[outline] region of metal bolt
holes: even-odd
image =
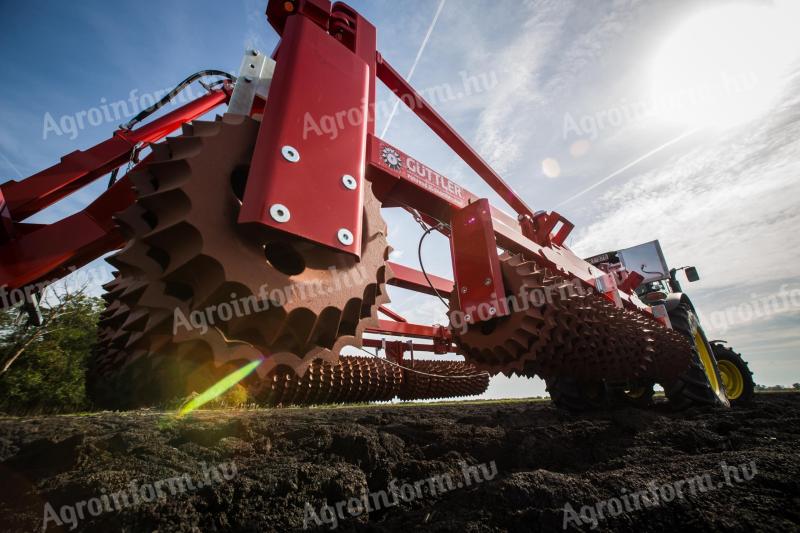
[[[492,281],[491,278],[487,277],[484,281],[484,285],[488,286],[491,285]]]
[[[280,223],[284,223],[290,220],[290,212],[287,207],[281,204],[274,204],[270,207],[269,212],[272,218],[276,221]]]
[[[351,232],[344,228],[338,229],[337,235],[338,239],[342,244],[347,245],[351,245],[353,242],[353,236]]]
[[[342,182],[347,189],[351,190],[355,190],[357,187],[357,183],[356,179],[352,176],[348,174],[346,174],[342,176]]]
[[[470,314],[466,314],[464,317],[466,321],[471,321],[472,318]]]
[[[461,289],[461,292],[465,294],[466,293],[468,292],[468,288],[467,286],[463,286]]]
[[[251,54],[254,56],[258,56],[259,54],[259,52],[258,51],[254,49],[255,50],[251,50]]]
[[[492,315],[496,314],[496,308],[494,307],[490,307],[489,311]]]
[[[294,163],[298,162],[300,160],[300,156],[299,151],[295,148],[289,145],[282,146],[281,152],[284,158],[288,161]]]

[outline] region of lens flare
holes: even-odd
[[[212,400],[216,399],[252,373],[263,361],[263,360],[253,361],[239,369],[226,376],[199,395],[192,399],[183,406],[178,413],[178,417],[182,417]]]

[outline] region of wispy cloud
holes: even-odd
[[[577,230],[574,248],[585,255],[660,238],[671,263],[696,263],[707,273],[703,285],[706,289],[783,279],[792,276],[800,247],[800,237],[794,229],[800,221],[797,199],[800,195],[800,163],[796,156],[800,147],[800,121],[787,123],[785,116],[800,113],[800,97],[793,96],[761,122],[750,124],[717,139],[697,139],[697,143],[688,153],[634,177],[591,202],[595,206],[592,223]]]

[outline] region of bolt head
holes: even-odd
[[[491,278],[487,277],[486,279],[485,277],[484,284],[486,286],[488,286],[492,284],[492,282]]]
[[[290,217],[290,211],[285,205],[281,204],[273,204],[269,209],[269,213],[273,220],[280,223],[284,223],[289,221]]]
[[[348,230],[344,228],[340,228],[337,233],[337,237],[340,243],[348,246],[353,244],[353,234]]]
[[[298,162],[300,159],[300,155],[298,150],[292,146],[288,145],[284,145],[281,150],[283,157],[288,161],[294,163]]]
[[[493,315],[496,314],[496,308],[494,307],[490,307],[489,312],[489,313]]]
[[[466,321],[471,321],[472,319],[471,315],[470,314],[466,314],[464,317]]]
[[[465,294],[466,293],[468,292],[468,288],[467,286],[463,286],[461,289],[461,292]]]
[[[350,190],[356,190],[357,186],[357,180],[352,176],[348,174],[342,175],[342,182],[345,187]]]

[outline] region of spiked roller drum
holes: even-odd
[[[399,392],[399,396],[401,400],[439,399],[479,395],[487,390],[490,377],[488,373],[477,369],[473,364],[457,361],[436,361],[404,360],[402,363],[404,367],[403,372],[404,376],[402,385]]]
[[[642,379],[665,382],[672,380],[688,367],[692,349],[681,335],[665,328],[634,311],[620,309],[601,295],[588,289],[578,290],[569,281],[519,254],[513,255],[505,253],[500,258],[503,280],[512,303],[510,315],[471,325],[455,339],[468,361],[490,372],[516,373],[528,376],[537,375],[546,379],[559,376],[570,376],[580,380],[601,380],[622,381]]]
[[[302,376],[298,376],[292,369],[283,367],[275,370],[268,378],[260,383],[261,389],[256,395],[258,402],[267,405],[302,405],[389,401],[398,395],[403,377],[401,368],[382,359],[370,357],[340,356],[338,361],[333,363],[316,359]]]
[[[388,254],[385,225],[369,183],[365,182],[361,260],[262,227],[258,232],[239,227],[237,220],[259,123],[249,118],[228,115],[213,122],[197,122],[184,126],[182,135],[153,146],[150,162],[130,175],[138,196],[135,204],[117,216],[118,224],[128,237],[127,246],[107,260],[120,271],[107,288],[107,303],[92,364],[92,382],[99,382],[108,394],[98,393],[99,398],[135,405],[157,401],[201,390],[229,371],[255,359],[264,359],[248,383],[272,380],[281,366],[303,376],[314,361],[336,362],[340,349],[347,345],[360,346],[363,329],[377,323],[377,308],[388,300],[384,284],[391,274],[384,262]]]

